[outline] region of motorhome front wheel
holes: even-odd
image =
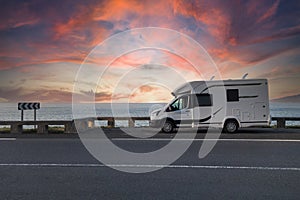
[[[170,133],[173,132],[175,126],[173,122],[169,121],[166,121],[163,126],[162,129],[162,131],[166,133]]]

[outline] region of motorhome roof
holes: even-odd
[[[202,91],[211,86],[218,85],[222,86],[222,85],[226,86],[234,84],[234,85],[245,84],[253,84],[257,83],[259,84],[263,82],[267,82],[267,79],[232,79],[234,80],[229,79],[227,80],[222,80],[202,81],[193,81],[183,84],[174,90],[171,94],[176,97],[176,96],[184,94],[195,93],[201,92]]]

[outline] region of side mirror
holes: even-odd
[[[171,107],[172,106],[168,106],[166,110],[166,112],[170,112],[172,110]]]

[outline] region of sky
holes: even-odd
[[[269,95],[271,99],[300,94],[300,1],[294,0],[270,0],[258,1],[234,0],[230,1],[216,0],[212,1],[208,0],[197,1],[171,0],[156,1],[150,0],[141,1],[127,0],[24,0],[0,0],[0,102],[36,101],[47,102],[72,102],[72,94],[82,96],[94,94],[96,102],[124,101],[137,102],[168,102],[172,97],[169,93],[176,87],[182,78],[187,81],[207,79],[215,74],[210,72],[211,66],[199,60],[200,72],[185,57],[163,49],[141,49],[113,57],[108,52],[116,52],[128,46],[138,44],[139,39],[132,40],[135,28],[156,27],[181,33],[184,37],[173,37],[168,34],[160,34],[156,32],[151,32],[138,36],[145,42],[163,42],[177,45],[178,51],[187,52],[189,57],[196,58],[203,56],[207,52],[216,66],[220,79],[237,79],[248,73],[248,78],[267,78],[269,82]],[[87,83],[93,79],[93,86],[74,90],[76,79],[82,67],[88,68],[90,72],[83,76]],[[113,46],[105,46],[106,53],[96,52],[97,48],[117,34],[123,34],[125,30],[131,37],[114,43]],[[196,42],[203,47],[203,51],[192,51],[185,36]],[[101,77],[94,70],[98,72],[105,70]],[[107,62],[111,62],[109,66],[103,65]]]

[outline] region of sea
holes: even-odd
[[[131,103],[127,104],[121,103],[114,104],[106,103],[99,103],[95,104],[95,110],[93,113],[89,113],[90,104],[84,104],[76,105],[76,108],[79,108],[79,114],[73,115],[72,108],[72,104],[61,103],[57,104],[45,103],[41,103],[41,108],[37,111],[36,116],[37,120],[71,120],[75,118],[80,118],[96,116],[103,117],[109,117],[113,116],[118,117],[149,117],[152,111],[163,107],[166,103]],[[270,102],[270,113],[272,117],[300,117],[300,103],[288,103]],[[17,121],[21,120],[21,111],[17,107],[17,103],[0,103],[0,121]],[[24,110],[24,120],[34,120],[34,114],[33,110]],[[148,126],[150,122],[141,120],[136,122],[135,126]],[[128,126],[128,121],[116,120],[116,126]],[[299,126],[300,122],[294,121],[287,121],[287,125],[292,126]],[[108,122],[104,121],[97,121],[95,126],[106,126]],[[276,125],[276,123],[272,121],[272,125]]]

